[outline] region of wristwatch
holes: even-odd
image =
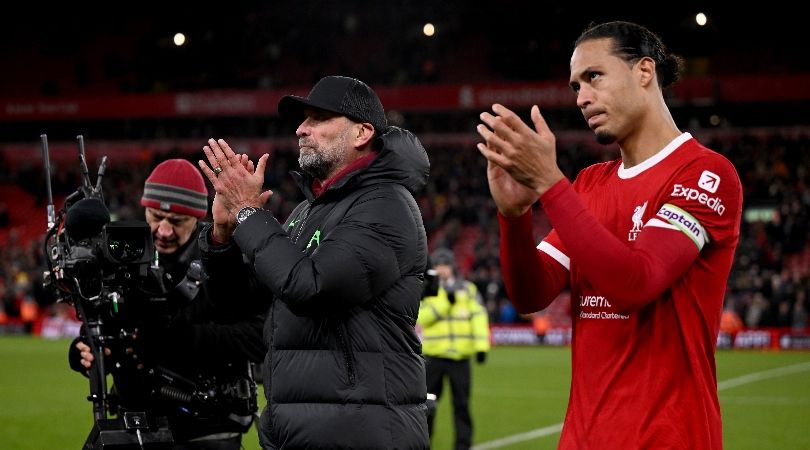
[[[250,216],[260,209],[255,207],[250,206],[246,206],[239,210],[236,216],[236,221],[238,225],[242,223]]]

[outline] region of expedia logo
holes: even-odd
[[[722,216],[726,209],[719,197],[710,197],[706,194],[701,192],[697,189],[685,187],[680,184],[675,184],[671,196],[675,198],[681,197],[691,201],[697,201],[701,204],[705,205]]]
[[[719,187],[720,181],[720,176],[708,170],[704,170],[701,175],[698,182],[698,187],[703,189],[711,193],[715,193]]]

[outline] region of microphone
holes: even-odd
[[[104,225],[110,222],[110,215],[108,210],[104,204],[98,199],[94,198],[86,198],[77,202],[69,208],[65,222],[65,228],[68,235],[73,240],[78,241],[94,237],[101,233]]]

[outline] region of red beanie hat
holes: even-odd
[[[194,165],[183,159],[169,159],[157,165],[145,182],[144,192],[140,202],[142,206],[203,218],[207,214],[208,204],[208,192],[201,174]]]

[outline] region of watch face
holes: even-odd
[[[237,217],[237,223],[241,223],[245,220],[252,214],[256,211],[256,208],[252,207],[244,207],[238,212]]]

